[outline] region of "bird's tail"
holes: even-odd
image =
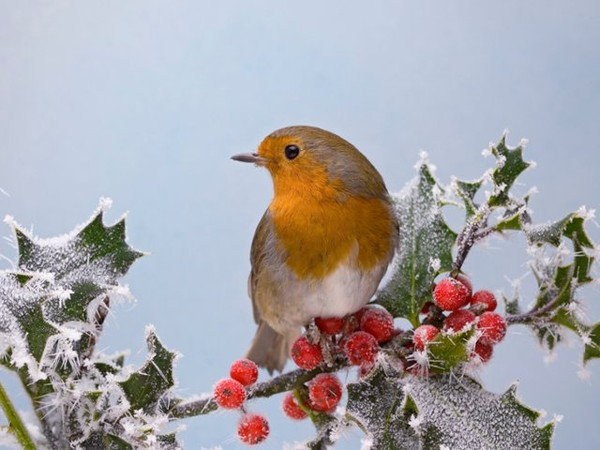
[[[300,333],[299,330],[285,335],[280,334],[272,328],[264,321],[260,321],[257,331],[246,357],[254,362],[258,365],[267,369],[270,375],[276,370],[282,372],[290,353],[291,345]]]

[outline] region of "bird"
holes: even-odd
[[[300,336],[302,328],[316,317],[343,317],[359,310],[373,297],[395,253],[398,242],[398,222],[392,201],[382,177],[368,159],[352,144],[336,134],[317,127],[300,125],[278,129],[264,138],[255,152],[233,155],[232,160],[254,164],[269,171],[273,184],[273,197],[257,227],[252,241],[250,255],[251,269],[248,281],[248,293],[252,303],[254,319],[258,327],[246,357],[272,373],[276,371],[282,372],[294,341]]]

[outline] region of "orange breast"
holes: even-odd
[[[302,279],[312,278],[321,279],[333,272],[341,262],[345,261],[356,247],[358,251],[355,262],[357,269],[368,270],[380,264],[388,262],[391,257],[395,240],[395,223],[388,203],[381,199],[340,197],[340,192],[331,186],[331,195],[323,195],[316,197],[290,192],[275,196],[269,208],[278,242],[287,257],[286,264]]]

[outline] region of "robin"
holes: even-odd
[[[274,196],[256,229],[251,248],[251,272],[249,278],[249,291],[258,328],[247,357],[270,372],[282,371],[289,355],[290,347],[301,332],[301,328],[316,317],[342,317],[357,311],[367,303],[375,292],[393,256],[398,240],[398,226],[391,199],[381,176],[368,159],[349,142],[330,132],[312,126],[291,126],[274,131],[261,142],[256,153],[236,154],[232,159],[268,168],[273,181]]]

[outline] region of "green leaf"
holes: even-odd
[[[419,448],[417,435],[413,429],[409,426],[408,421],[415,411],[415,406],[413,400],[404,398],[400,374],[386,375],[382,369],[378,368],[358,382],[347,384],[348,400],[346,408],[346,415],[348,419],[356,422],[359,426],[372,440],[372,449],[416,450]]]
[[[445,373],[449,372],[463,362],[467,361],[469,357],[467,350],[467,342],[474,333],[474,329],[472,328],[461,333],[450,334],[444,333],[439,333],[434,340],[428,345],[429,371],[433,373]]]
[[[155,334],[153,330],[150,330],[146,339],[149,353],[146,363],[137,371],[131,374],[127,380],[119,383],[123,389],[131,405],[130,411],[133,412],[140,409],[150,413],[157,406],[158,402],[170,388],[174,386],[173,367],[173,363],[177,354],[166,349]]]
[[[477,206],[474,202],[474,198],[476,194],[482,185],[482,180],[470,181],[455,180],[455,185],[457,194],[461,197],[464,203],[466,212],[466,216],[467,220],[475,214],[477,210]]]
[[[588,334],[589,341],[585,344],[583,359],[584,363],[587,363],[590,359],[595,358],[600,358],[600,322],[592,326],[589,331]]]
[[[454,449],[480,449],[542,450],[549,449],[553,430],[552,422],[540,428],[537,424],[540,414],[520,403],[515,396],[515,386],[502,395],[493,394],[483,390],[479,384],[465,376],[458,378],[454,375],[446,375],[427,378],[411,377],[407,383],[407,394],[413,397],[419,411],[417,424],[424,441],[423,449],[438,450],[441,445]]]
[[[125,274],[135,260],[144,254],[133,249],[126,243],[125,226],[124,219],[108,227],[103,224],[103,214],[100,210],[78,233],[59,238],[48,240],[42,240],[34,239],[27,235],[24,230],[16,227],[15,231],[19,254],[18,261],[19,267],[27,271],[52,273],[57,281],[76,271],[83,277],[98,275],[99,271],[107,278],[106,282],[110,282]]]
[[[497,159],[497,165],[492,173],[492,177],[495,187],[494,191],[488,200],[488,204],[492,207],[497,206],[505,206],[509,204],[509,197],[508,193],[516,178],[526,169],[530,166],[530,162],[525,162],[522,157],[522,145],[510,150],[506,145],[506,136],[503,136],[498,144],[490,149],[492,153]]]
[[[432,298],[432,282],[439,271],[450,271],[452,263],[452,247],[456,239],[456,233],[450,229],[444,220],[440,208],[440,194],[442,190],[432,175],[428,166],[424,163],[419,169],[418,177],[399,195],[396,205],[400,226],[400,242],[392,278],[376,300],[395,316],[407,318],[415,327],[418,323],[418,314],[424,303]],[[439,270],[434,270],[431,263],[435,260],[439,261]]]

